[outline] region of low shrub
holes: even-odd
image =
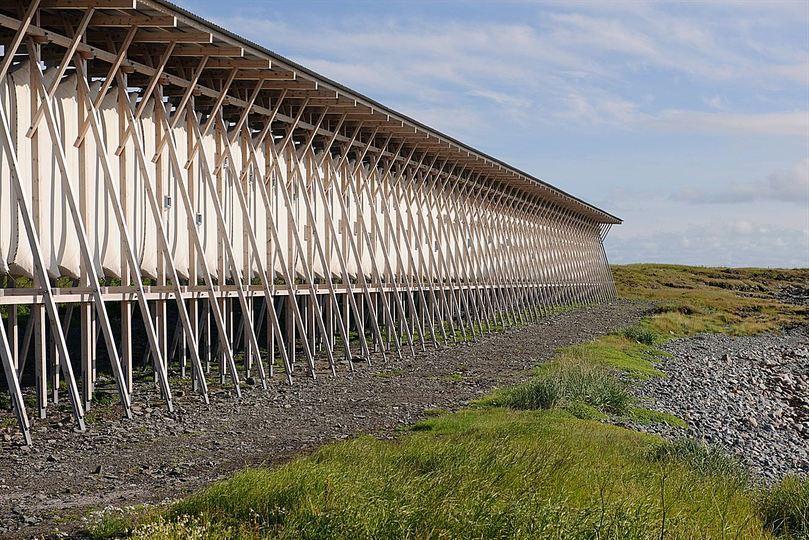
[[[663,443],[653,448],[649,454],[652,461],[665,463],[678,462],[683,464],[701,474],[720,476],[736,479],[741,483],[748,483],[748,473],[742,464],[735,458],[729,455],[720,448],[691,438],[685,438]]]
[[[653,309],[653,313],[659,314],[672,313],[678,313],[684,315],[689,315],[700,314],[704,311],[689,303],[682,303],[672,302],[670,303],[663,303],[659,304]]]
[[[654,345],[656,341],[656,337],[655,333],[648,329],[638,326],[633,326],[625,329],[623,332],[624,336],[629,339],[645,345]]]
[[[556,407],[576,406],[583,404],[605,413],[620,415],[628,412],[633,400],[627,385],[616,376],[613,370],[603,367],[576,363],[547,365],[533,379],[526,383],[505,391],[495,400],[496,404],[522,410],[549,409]]]
[[[777,535],[797,539],[809,539],[809,478],[793,476],[788,476],[768,490],[764,491],[759,500],[759,511],[766,527]]]

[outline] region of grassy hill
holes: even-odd
[[[613,425],[622,421],[683,423],[681,419],[639,408],[627,388],[633,379],[660,376],[650,361],[661,341],[698,332],[755,333],[807,322],[807,304],[798,303],[809,284],[809,270],[714,269],[656,265],[632,265],[613,268],[621,296],[656,301],[656,312],[633,328],[561,351],[553,361],[536,369],[521,386],[500,390],[459,413],[441,414],[415,425],[393,442],[364,437],[330,445],[279,468],[246,470],[176,503],[106,517],[90,533],[99,538],[126,536],[143,539],[198,538],[715,538],[732,539],[805,538],[809,532],[809,481],[792,477],[769,489],[756,487],[741,466],[720,451],[692,441],[672,442]]]

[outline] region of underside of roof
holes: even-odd
[[[119,66],[128,73],[128,84],[134,87],[160,83],[168,100],[181,100],[193,93],[195,108],[201,113],[220,108],[235,121],[247,107],[256,115],[280,124],[296,123],[301,133],[317,129],[318,138],[338,144],[349,144],[405,162],[410,158],[423,166],[448,171],[509,191],[515,195],[538,197],[596,223],[620,224],[619,218],[528,174],[260,46],[164,0],[40,0],[38,15],[27,31],[42,45],[42,60],[60,61],[66,48],[72,45],[74,32],[86,25],[86,38],[76,45],[78,53],[95,62],[87,62],[90,76],[102,78]],[[13,37],[20,24],[17,5],[0,5],[0,38],[4,43]]]

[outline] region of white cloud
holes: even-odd
[[[703,98],[703,102],[712,109],[723,110],[727,108],[728,104],[727,100],[724,96],[714,95],[715,96],[707,97]]]
[[[521,98],[514,97],[513,95],[503,92],[499,92],[491,90],[481,89],[468,91],[469,95],[488,99],[500,105],[510,106],[521,109],[529,108],[531,104],[530,100]]]
[[[611,234],[604,243],[611,262],[620,264],[638,262],[655,262],[715,266],[744,266],[800,268],[809,267],[809,231],[758,225],[750,221],[742,220],[729,223],[706,222],[681,231],[663,232],[639,235],[621,236]]]
[[[776,200],[795,202],[803,201],[806,205],[807,213],[809,216],[809,157],[798,162],[791,170],[775,172],[768,177],[767,181],[767,185],[770,196]]]
[[[645,94],[638,96],[624,81],[638,75],[683,77],[692,84],[712,84],[724,80],[766,92],[773,85],[809,83],[806,47],[800,51],[756,30],[796,16],[782,5],[769,12],[731,7],[698,7],[690,15],[665,4],[632,2],[607,6],[591,3],[544,5],[535,17],[516,22],[456,18],[438,21],[387,12],[384,16],[372,13],[335,20],[313,17],[304,33],[295,25],[260,17],[235,16],[218,21],[291,57],[335,79],[395,107],[418,102],[423,109],[435,109],[464,96],[485,100],[485,106],[474,107],[478,125],[487,125],[505,113],[511,120],[587,128],[597,126],[666,132],[698,131],[704,133],[809,136],[809,115],[805,100],[779,110],[732,110],[726,97],[697,95],[689,107]]]
[[[798,204],[804,211],[809,220],[809,157],[798,161],[790,169],[774,172],[758,182],[736,182],[722,186],[718,189],[683,189],[675,192],[671,195],[672,200],[694,204],[747,203],[757,201],[775,201]]]
[[[793,135],[809,138],[809,111],[785,112],[745,113],[721,112],[708,112],[670,109],[661,111],[642,120],[654,127],[679,131],[715,133],[769,135]]]
[[[803,63],[785,64],[767,66],[762,68],[762,75],[769,75],[776,79],[786,79],[801,83],[804,85],[809,85],[809,62],[801,62]]]

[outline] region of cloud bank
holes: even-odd
[[[779,201],[797,205],[809,213],[809,157],[796,163],[791,169],[772,173],[765,179],[758,182],[738,182],[726,184],[717,189],[683,189],[672,194],[672,200],[693,204],[730,204],[747,203],[759,201]]]

